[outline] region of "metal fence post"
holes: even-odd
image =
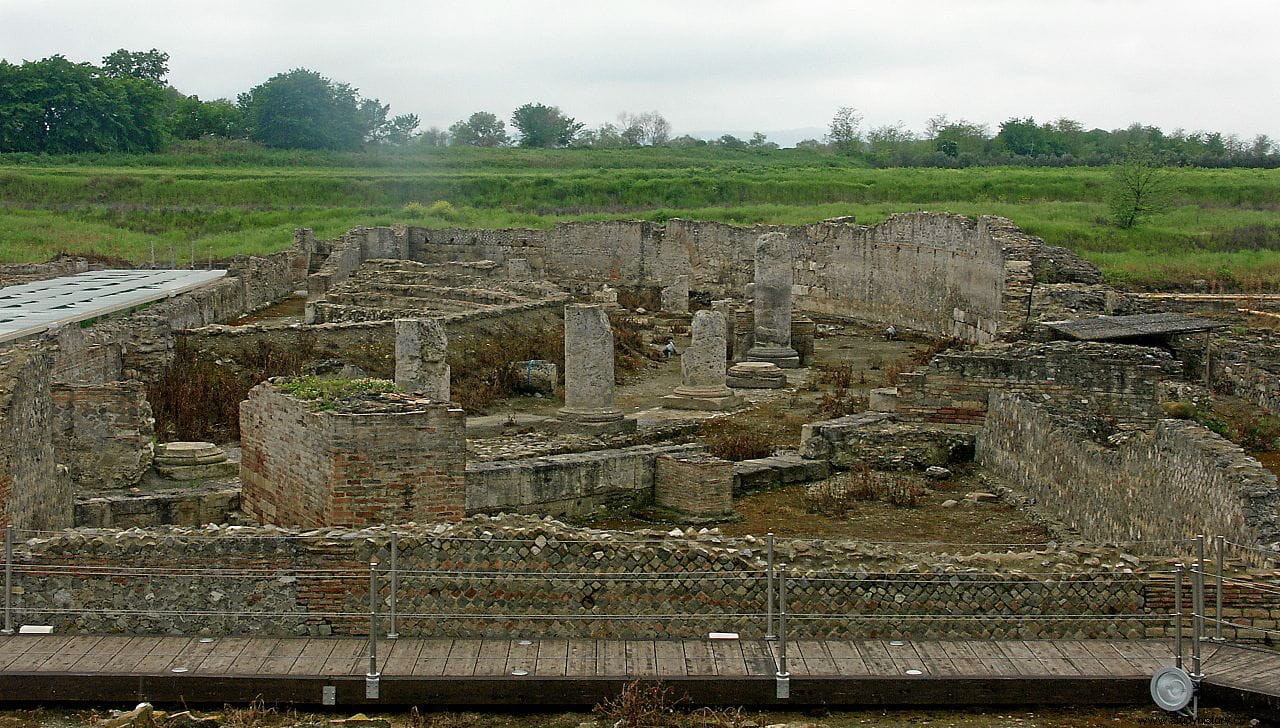
[[[775,547],[774,534],[770,531],[767,535],[767,558],[766,581],[766,611],[767,621],[765,639],[771,641],[777,639],[774,630],[775,625],[774,604],[774,559]]]
[[[1196,539],[1197,559],[1193,572],[1192,586],[1193,590],[1193,626],[1192,677],[1198,679],[1201,675],[1201,642],[1204,636],[1204,536],[1199,534]]]
[[[397,568],[398,548],[398,532],[392,531],[390,545],[390,557],[389,561],[390,581],[389,624],[387,639],[392,640],[399,638],[397,622],[398,576]]]
[[[1174,565],[1174,609],[1173,616],[1174,622],[1175,666],[1179,668],[1183,667],[1183,622],[1184,616],[1182,607],[1183,603],[1183,583],[1184,565],[1179,562]]]
[[[1224,565],[1225,537],[1219,534],[1215,539],[1216,570],[1215,607],[1215,618],[1214,641],[1223,641],[1223,630],[1224,574]]]
[[[377,598],[378,594],[377,581],[377,568],[379,564],[376,556],[370,559],[369,566],[370,602],[369,653],[369,664],[366,676],[366,688],[365,695],[366,699],[378,699],[380,675],[377,666]]]
[[[12,580],[13,558],[13,526],[6,526],[4,537],[4,607],[3,628],[0,633],[10,635],[14,633],[12,614]]]
[[[778,617],[779,633],[778,637],[779,655],[777,666],[776,681],[776,698],[781,699],[789,699],[789,674],[787,664],[787,609],[786,602],[787,568],[783,563],[778,570]]]

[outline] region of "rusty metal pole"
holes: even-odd
[[[12,580],[13,558],[13,526],[6,526],[4,537],[4,609],[3,628],[0,633],[10,635],[14,633],[12,614]]]
[[[1215,539],[1216,575],[1215,604],[1215,618],[1214,641],[1223,641],[1224,586],[1225,537],[1219,534]]]
[[[370,605],[369,648],[369,664],[366,676],[366,699],[379,699],[379,690],[380,674],[377,667],[377,597],[378,593],[377,578],[377,568],[379,563],[376,556],[371,558],[369,563]]]
[[[1173,616],[1174,626],[1175,666],[1181,668],[1183,664],[1183,621],[1184,617],[1182,608],[1183,600],[1183,584],[1184,566],[1181,562],[1174,565],[1174,607]]]
[[[777,639],[774,629],[775,625],[774,600],[774,585],[775,573],[774,568],[775,538],[773,532],[768,532],[767,538],[766,598],[766,615],[767,619],[765,639],[772,641]]]
[[[778,637],[779,655],[777,666],[776,681],[776,698],[781,699],[789,699],[789,673],[787,663],[787,608],[786,604],[787,570],[786,564],[782,564],[779,568],[778,573],[779,582],[778,589],[778,613],[779,633]]]
[[[390,641],[399,638],[397,622],[398,576],[397,568],[398,548],[398,532],[392,531],[390,542],[390,556],[389,560],[390,582],[389,625],[387,637]]]

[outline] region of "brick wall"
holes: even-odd
[[[243,509],[254,518],[265,523],[307,526],[446,521],[461,518],[465,509],[465,420],[462,411],[443,404],[401,395],[377,412],[313,411],[311,403],[298,400],[265,383],[254,388],[241,407]]]
[[[690,516],[715,518],[733,514],[734,463],[716,457],[699,453],[668,454],[657,457],[654,485],[654,499],[657,506]]]

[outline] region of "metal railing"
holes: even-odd
[[[789,695],[788,655],[796,632],[812,635],[826,623],[834,629],[852,626],[886,637],[968,627],[977,622],[1012,631],[1020,624],[1075,623],[1165,625],[1171,616],[1142,608],[1126,611],[1081,599],[1076,608],[1051,609],[1035,603],[1036,589],[1052,595],[1054,589],[1133,589],[1135,582],[1168,577],[1173,585],[1174,656],[1180,667],[1188,650],[1184,630],[1190,626],[1190,673],[1198,682],[1203,676],[1202,643],[1211,624],[1214,640],[1280,634],[1277,630],[1227,618],[1226,591],[1261,594],[1280,603],[1280,581],[1233,576],[1226,571],[1229,556],[1253,565],[1280,563],[1280,553],[1214,537],[1210,561],[1207,538],[1140,543],[1184,551],[1191,564],[1136,573],[1119,567],[1058,571],[968,571],[898,574],[806,569],[778,562],[778,539],[768,533],[761,568],[713,569],[714,559],[691,563],[688,570],[590,570],[582,560],[534,571],[467,566],[480,544],[531,543],[531,537],[411,535],[416,548],[436,548],[440,566],[424,568],[403,563],[402,533],[393,529],[364,540],[353,550],[337,534],[187,533],[173,536],[194,542],[238,539],[261,543],[225,563],[174,560],[157,564],[140,551],[140,563],[77,563],[65,555],[16,558],[15,543],[20,533],[35,537],[50,533],[4,528],[4,634],[12,634],[19,617],[56,619],[69,626],[87,626],[98,620],[126,618],[175,622],[184,628],[214,617],[230,625],[265,619],[295,629],[324,623],[350,634],[367,634],[367,693],[376,699],[381,676],[378,640],[397,640],[405,627],[429,622],[467,626],[482,623],[521,621],[533,633],[538,623],[656,623],[689,626],[714,623],[746,626],[773,644],[778,697]],[[47,590],[74,579],[95,579],[114,588],[136,589],[171,580],[196,580],[213,589],[222,579],[238,585],[261,584],[254,597],[218,606],[180,600],[132,603],[126,598],[107,604],[54,599],[28,587],[21,605],[13,603],[19,578]],[[1031,603],[1023,609],[993,605],[977,610],[928,610],[901,596],[908,585],[921,603],[948,592],[1019,589]],[[610,611],[593,605],[552,609],[557,588],[563,596],[589,582],[617,592]],[[540,608],[503,611],[497,598],[479,608],[454,596],[495,583],[516,601],[525,595]],[[637,546],[671,547],[670,539],[657,538],[557,539],[537,548],[589,544],[596,549]],[[273,548],[303,541],[318,564],[324,564],[324,549],[338,544],[342,559],[324,566],[304,566],[288,548]],[[734,598],[680,598],[680,583],[720,586]],[[275,597],[273,583],[283,579],[314,599]],[[661,612],[636,613],[628,610],[637,594],[666,607]],[[820,541],[787,539],[794,553],[796,544],[823,545]],[[1214,588],[1212,613],[1207,609],[1207,580]],[[1011,549],[1045,544],[986,544]],[[460,558],[439,556],[466,546]],[[367,587],[368,609],[360,603]]]

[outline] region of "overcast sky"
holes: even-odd
[[[839,105],[858,107],[869,126],[897,122],[919,131],[930,116],[942,113],[992,125],[1014,115],[1046,120],[1068,115],[1089,127],[1116,128],[1138,121],[1165,127],[1280,136],[1280,3],[1273,0],[880,0],[874,2],[801,0],[488,1],[323,0],[0,0],[0,57],[15,62],[58,54],[95,63],[115,48],[164,50],[171,54],[169,82],[185,93],[230,98],[276,73],[300,66],[313,69],[391,104],[393,113],[417,112],[425,126],[445,126],[480,109],[508,118],[513,108],[530,100],[551,104],[591,125],[614,120],[619,111],[659,110],[678,133],[823,128]]]

